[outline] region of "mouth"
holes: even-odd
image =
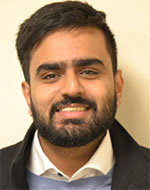
[[[61,116],[65,117],[66,118],[78,118],[83,117],[90,108],[89,106],[85,105],[66,105],[68,106],[64,106],[57,108],[56,112]]]
[[[57,112],[72,112],[81,111],[85,111],[91,108],[88,107],[90,106],[84,105],[71,104],[71,105],[62,106],[57,108],[56,111]]]

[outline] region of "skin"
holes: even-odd
[[[33,102],[37,109],[44,113],[43,118],[45,122],[48,122],[50,109],[52,104],[63,99],[65,95],[74,96],[80,96],[86,99],[94,100],[97,104],[99,110],[101,110],[101,106],[103,101],[109,94],[113,96],[116,90],[117,100],[117,106],[120,105],[123,83],[122,75],[120,69],[116,73],[114,77],[113,72],[111,59],[106,47],[104,34],[99,29],[89,27],[71,30],[61,29],[51,34],[47,34],[38,45],[35,46],[31,53],[30,68],[29,70],[30,74],[30,86],[26,81],[22,82],[22,89],[29,108],[29,114],[32,116],[30,96],[31,94]],[[40,143],[44,152],[47,156],[55,165],[60,170],[70,177],[81,167],[88,161],[93,154],[103,138],[103,135],[86,145],[81,147],[71,148],[65,148],[54,145],[46,141],[43,137],[39,136]],[[91,113],[91,109],[83,111],[72,111],[68,112],[64,111],[55,113],[54,116],[57,128],[61,128],[60,121],[61,119],[76,118],[88,119]],[[59,69],[52,70],[40,65],[50,65],[54,64],[59,65]],[[92,60],[89,65],[81,65],[77,64],[81,60]],[[66,106],[71,108],[82,107],[82,105],[76,104]],[[76,126],[69,126],[68,129],[72,127],[78,127]],[[92,61],[96,59],[100,61]]]

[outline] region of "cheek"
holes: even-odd
[[[48,85],[44,85],[46,86],[41,86],[37,87],[32,90],[32,99],[34,104],[35,104],[36,106],[37,104],[40,109],[41,110],[47,113],[49,112],[51,105],[52,104],[56,101],[58,92],[59,92],[59,89],[55,87],[51,87]]]
[[[106,88],[104,84],[101,82],[100,82],[93,84],[94,83],[90,83],[92,84],[88,83],[85,88],[86,92],[86,94],[91,100],[91,98],[96,101],[101,99],[101,98],[105,96],[106,92]]]
[[[114,86],[113,82],[111,83],[98,82],[94,84],[89,85],[91,84],[86,85],[86,93],[88,98],[95,101],[97,104],[99,110],[100,108],[104,102],[106,102],[109,97],[113,97],[115,92],[114,91]]]

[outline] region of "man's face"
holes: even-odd
[[[91,27],[71,30],[60,30],[52,34],[48,34],[42,39],[40,43],[35,46],[31,54],[30,67],[29,71],[30,73],[30,87],[25,81],[22,85],[24,94],[28,104],[30,113],[33,117],[35,124],[39,131],[39,134],[52,143],[61,146],[80,146],[86,144],[104,134],[107,128],[110,128],[115,115],[116,107],[120,102],[120,97],[122,86],[121,72],[117,72],[115,79],[113,75],[111,59],[106,46],[104,34],[99,30]]]

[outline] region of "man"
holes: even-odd
[[[120,105],[123,83],[121,71],[117,69],[117,51],[115,39],[111,31],[106,22],[105,13],[95,10],[88,4],[75,1],[67,1],[65,2],[49,4],[40,9],[22,24],[17,37],[16,44],[18,54],[25,78],[25,80],[22,84],[23,93],[29,108],[29,113],[33,118],[33,123],[27,133],[23,141],[10,147],[5,148],[1,150],[1,189],[104,189],[108,190],[113,189],[149,189],[149,171],[148,150],[138,145],[115,119],[116,107]]]

